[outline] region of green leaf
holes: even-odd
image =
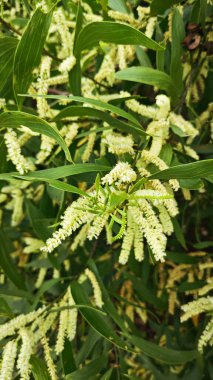
[[[75,33],[73,45],[74,47],[74,51],[77,43],[77,39],[80,32],[82,28],[83,20],[83,13],[81,4],[81,0],[78,3],[77,13],[76,16],[76,20]]]
[[[30,361],[32,368],[32,374],[34,378],[34,380],[51,380],[45,362],[41,359],[37,357],[34,355],[32,355]]]
[[[199,179],[180,179],[179,181],[181,188],[185,188],[191,190],[197,190],[202,187],[203,187],[203,182]]]
[[[172,261],[179,264],[195,264],[199,263],[200,258],[199,257],[195,257],[187,255],[185,252],[173,252],[167,251],[167,258]]]
[[[22,94],[18,94],[21,96],[34,97],[38,97],[50,99],[59,99],[57,100],[64,99],[70,99],[74,101],[82,103],[86,103],[94,105],[95,107],[104,109],[116,114],[130,121],[136,126],[141,128],[141,126],[139,122],[134,116],[123,110],[118,107],[115,106],[108,103],[103,102],[99,100],[89,98],[74,96],[54,95],[36,95]]]
[[[35,181],[47,182],[50,186],[63,191],[81,195],[89,197],[88,193],[75,186],[68,184],[64,182],[53,179],[38,177],[29,176],[31,177],[27,179],[30,181]],[[16,178],[23,179],[23,176],[21,176],[17,175]],[[26,180],[27,177],[25,175],[24,179]]]
[[[26,290],[26,288],[24,280],[22,276],[17,269],[15,264],[11,257],[11,253],[13,249],[13,246],[9,238],[4,230],[0,229],[0,242],[1,240],[0,249],[0,265],[3,269],[6,275],[17,288],[24,290]]]
[[[80,54],[76,54],[76,63],[74,67],[69,73],[69,80],[70,88],[72,93],[77,96],[81,96],[81,71]],[[78,36],[82,28],[83,18],[83,14],[81,5],[81,1],[79,1],[78,6],[76,18],[76,23],[74,41],[73,45],[75,50],[75,48]]]
[[[38,304],[40,299],[43,295],[46,292],[55,285],[62,280],[60,279],[62,278],[53,278],[44,282],[43,283],[35,295],[34,294],[33,302],[32,306],[30,308],[32,311],[36,309],[37,305]]]
[[[33,76],[33,70],[39,65],[41,58],[42,51],[47,35],[51,21],[52,16],[52,12],[47,13],[43,13],[38,7],[29,22],[18,44],[14,59],[14,68],[13,73],[14,77],[13,81],[15,97],[19,106],[21,106],[23,99],[18,98],[17,94],[26,92],[32,80]]]
[[[144,136],[146,133],[142,128],[142,127],[139,128],[135,126],[126,123],[120,120],[115,118],[107,113],[90,107],[74,106],[70,106],[65,108],[54,118],[54,121],[60,120],[71,116],[85,116],[90,118],[95,118],[106,121],[109,125],[122,131],[129,133],[131,133],[137,136],[140,135]]]
[[[137,278],[138,277],[131,275],[129,272],[127,275],[126,273],[126,278],[130,279],[133,285],[133,287],[135,290],[143,300],[153,305],[159,309],[164,310],[166,309],[167,305],[163,300],[156,296],[153,288],[152,287],[148,288],[147,287],[146,285],[141,282],[141,279]]]
[[[108,2],[108,6],[112,9],[119,12],[128,14],[129,12],[128,8],[126,4],[126,1],[124,0],[109,0]]]
[[[152,67],[152,65],[147,53],[146,52],[142,47],[138,46],[136,46],[136,54],[141,66]],[[158,51],[157,54],[160,52],[161,54],[161,51]]]
[[[177,135],[180,137],[186,137],[187,135],[186,133],[182,131],[182,129],[177,126],[172,124],[171,127],[172,131]]]
[[[42,170],[31,172],[24,176],[25,175],[22,176],[17,173],[13,173],[13,176],[16,177],[28,180],[32,179],[30,178],[37,179],[44,179],[49,180],[61,178],[69,176],[71,176],[84,173],[97,172],[107,172],[111,170],[111,167],[105,165],[97,164],[90,164],[84,163],[86,164],[79,164],[67,165],[59,167]],[[2,175],[4,179],[4,174],[2,174]]]
[[[74,52],[75,56],[79,54],[86,49],[88,50],[98,45],[100,41],[111,43],[126,45],[141,45],[154,50],[164,50],[164,48],[141,32],[134,28],[126,24],[117,22],[105,21],[101,22],[92,22],[86,25],[81,31],[78,36]]]
[[[62,352],[62,355],[63,371],[65,375],[69,374],[77,369],[75,361],[73,351],[72,344],[67,338],[65,339],[64,348]]]
[[[152,0],[151,4],[150,9],[151,16],[156,16],[165,12],[167,9],[171,7],[175,4],[180,2],[180,0]]]
[[[125,350],[129,348],[126,346],[125,342],[115,333],[108,319],[99,313],[94,310],[86,308],[80,308],[80,312],[85,320],[102,336],[107,340],[113,344]],[[72,295],[76,304],[87,305],[89,305],[89,301],[88,297],[83,288],[79,283],[72,283],[71,289]]]
[[[5,300],[4,298],[0,298],[0,318],[2,318],[3,316],[3,318],[7,317],[12,318],[14,317],[14,315],[11,309],[8,304]]]
[[[98,358],[93,360],[88,364],[77,370],[67,375],[65,379],[68,380],[89,380],[89,379],[93,380],[100,371],[104,368],[105,368],[107,361],[107,355],[103,355]]]
[[[175,8],[173,12],[172,19],[172,34],[171,53],[171,57],[170,74],[172,79],[176,86],[176,92],[180,95],[181,95],[183,88],[183,82],[182,78],[183,74],[183,68],[181,60],[183,48],[182,47],[182,43],[184,39],[185,35],[185,29],[184,25],[183,18],[177,8]]]
[[[185,293],[185,292],[193,290],[202,288],[206,283],[204,279],[202,280],[197,280],[193,282],[183,281],[177,286],[177,291]]]
[[[49,185],[53,187],[61,190],[64,191],[89,197],[88,193],[87,193],[79,188],[75,186],[56,180],[52,180],[46,179],[44,180],[49,183]]]
[[[202,24],[200,25],[204,26],[206,13],[207,0],[196,0],[193,6],[191,16],[190,22],[193,23]]]
[[[19,41],[15,38],[6,36],[7,37],[1,37],[0,40],[0,93],[0,97],[2,98],[6,98],[10,97],[12,88],[13,63],[15,52],[18,42]]]
[[[41,211],[28,199],[25,202],[27,215],[31,225],[38,238],[44,241],[50,237],[51,233],[51,229],[48,228],[47,220],[44,217]]]
[[[174,229],[174,233],[177,240],[186,251],[187,249],[187,247],[185,239],[182,228],[181,227],[176,217],[172,219],[172,221]]]
[[[108,2],[108,0],[96,0],[97,3],[101,5],[103,11],[107,12]]]
[[[161,347],[153,343],[143,339],[143,338],[132,335],[128,335],[129,341],[137,347],[146,355],[165,364],[174,365],[182,364],[193,360],[199,357],[199,353],[196,351],[183,351],[185,350],[180,351],[167,348],[163,347]]]
[[[60,134],[56,128],[52,126],[42,119],[36,116],[22,112],[16,111],[10,111],[0,114],[0,129],[11,128],[18,128],[23,125],[29,128],[33,131],[42,134],[46,135],[54,139],[60,146],[64,151],[65,154],[68,161],[72,161],[69,150],[66,144]]]
[[[157,172],[149,177],[147,178],[150,179],[162,179],[167,180],[173,178],[177,179],[198,178],[205,178],[213,174],[213,159],[208,159],[210,160],[204,160],[192,163],[174,166],[165,170]]]
[[[116,79],[123,80],[132,81],[138,83],[142,83],[150,85],[159,87],[160,89],[165,90],[169,95],[173,94],[175,90],[173,82],[170,76],[167,74],[163,72],[149,67],[134,66],[129,68],[116,72]]]
[[[76,63],[72,70],[69,73],[69,82],[70,88],[72,93],[77,96],[81,96],[81,70],[80,61],[77,59]]]
[[[196,249],[205,249],[211,247],[213,247],[213,242],[211,241],[202,241],[204,242],[200,242],[193,245]]]
[[[94,273],[97,279],[101,289],[104,303],[104,307],[103,305],[104,310],[109,314],[114,321],[121,329],[124,332],[126,332],[126,327],[124,321],[118,313],[116,309],[109,296],[109,294],[106,288],[105,287],[101,277],[95,264],[93,260],[89,258],[88,262],[88,266]]]
[[[81,363],[82,363],[89,357],[91,352],[96,344],[99,340],[104,340],[100,336],[94,329],[90,327],[85,341],[81,347],[80,350],[78,350],[76,357],[76,365],[79,367]]]

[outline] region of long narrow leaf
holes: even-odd
[[[142,135],[146,135],[146,133],[143,129],[126,123],[120,120],[113,117],[107,113],[90,107],[74,106],[70,106],[65,108],[54,118],[55,121],[59,120],[64,119],[71,116],[82,116],[95,118],[100,119],[106,121],[109,125],[119,129],[119,130],[130,133],[137,135],[135,136]]]
[[[172,167],[162,171],[156,173],[150,176],[149,179],[162,179],[166,180],[174,178],[177,179],[203,178],[205,178],[213,174],[213,159],[199,161],[192,163],[175,166]]]
[[[33,131],[42,134],[46,135],[54,139],[60,145],[64,152],[68,161],[71,161],[71,158],[69,150],[66,144],[60,134],[56,128],[52,126],[44,120],[34,115],[22,112],[16,111],[11,111],[9,112],[5,112],[0,115],[0,129],[11,128],[18,128],[23,125],[29,128]]]
[[[100,22],[98,21],[87,24],[81,31],[78,36],[75,47],[74,52],[77,56],[82,51],[86,49],[90,49],[98,45],[100,41],[111,43],[126,45],[141,45],[154,50],[164,50],[164,48],[141,32],[134,28],[126,24],[121,23],[117,22],[106,21]]]
[[[45,42],[51,21],[52,16],[52,12],[47,13],[43,13],[38,7],[29,22],[26,28],[22,37],[19,42],[15,55],[14,62],[14,70],[13,74],[14,76],[13,83],[14,87],[14,91],[19,107],[22,103],[23,99],[18,98],[16,94],[26,92],[32,80],[33,76],[33,70],[40,64],[42,50]]]
[[[122,80],[132,81],[134,82],[147,84],[149,85],[156,86],[163,90],[166,90],[169,95],[173,94],[175,90],[173,82],[170,76],[167,74],[161,71],[159,71],[149,67],[143,67],[139,66],[137,67],[131,67],[120,71],[116,73],[116,78]]]

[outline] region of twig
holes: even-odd
[[[65,91],[57,90],[59,89],[49,88],[48,91],[48,93],[53,94],[60,95],[69,96],[69,92]]]

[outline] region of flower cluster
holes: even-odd
[[[51,329],[56,335],[55,352],[58,356],[63,349],[65,336],[71,341],[75,338],[77,322],[77,310],[69,287],[59,304],[54,304],[51,309],[44,307],[40,308],[36,311],[31,312],[27,314],[22,314],[12,319],[0,327],[0,340],[11,336],[15,336],[15,338],[6,344],[3,351],[3,358],[0,373],[0,378],[11,380],[13,375],[16,357],[17,357],[16,367],[21,379],[29,380],[32,369],[30,362],[31,355],[35,353],[41,345],[43,348],[46,362],[51,378],[57,380],[56,369],[52,357],[47,335]],[[59,319],[59,323],[56,329],[56,320]]]
[[[164,261],[166,244],[167,240],[166,235],[170,235],[173,231],[173,226],[171,220],[178,212],[170,190],[170,194],[163,185],[158,180],[153,188],[131,191],[133,185],[137,178],[137,174],[127,162],[119,162],[110,172],[102,178],[102,183],[106,187],[100,187],[97,192],[88,193],[88,197],[81,197],[67,208],[62,218],[61,227],[57,231],[53,233],[53,237],[48,239],[45,246],[40,248],[44,252],[51,252],[76,230],[81,226],[84,225],[75,239],[73,245],[76,246],[83,238],[82,233],[90,240],[94,238],[98,238],[105,226],[107,235],[109,243],[124,236],[119,261],[122,265],[127,262],[133,244],[137,261],[143,260],[143,237],[145,237],[152,251],[156,261]],[[120,224],[120,231],[113,239],[112,234],[112,228],[114,223]],[[163,165],[162,161],[158,159],[157,164]],[[172,183],[176,188],[177,184],[173,181]],[[146,157],[145,150],[142,155]],[[156,206],[158,214],[154,211]],[[158,182],[162,185],[158,187]],[[129,185],[129,191],[126,189]]]

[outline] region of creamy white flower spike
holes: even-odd
[[[43,241],[42,240],[30,237],[23,237],[22,239],[26,245],[26,246],[23,250],[24,253],[28,254],[38,252],[40,248],[43,245]]]
[[[95,76],[95,80],[100,83],[103,81],[106,81],[112,87],[115,81],[115,62],[116,52],[116,48],[112,48],[109,53],[105,54],[103,61],[100,68],[98,72]]]
[[[63,351],[64,347],[64,343],[66,335],[67,324],[68,318],[68,309],[63,309],[65,310],[60,311],[59,322],[59,326],[58,331],[56,344],[55,349],[57,355],[58,355]],[[62,308],[67,306],[67,292],[59,304],[59,307],[63,307]]]
[[[151,106],[146,106],[142,104],[140,104],[137,100],[133,99],[132,99],[125,101],[125,103],[129,109],[138,114],[146,117],[149,118],[155,119],[155,118],[157,114],[157,110],[155,107]],[[132,95],[127,92],[121,92],[121,96],[122,95],[125,97],[131,96]]]
[[[203,353],[204,347],[209,343],[212,347],[213,340],[212,342],[213,334],[213,318],[211,318],[209,322],[205,328],[202,334],[199,339],[198,344],[198,351],[201,353]]]
[[[31,369],[30,358],[33,352],[33,335],[30,330],[26,328],[22,328],[19,332],[22,340],[22,343],[20,351],[17,362],[17,367],[19,371],[21,380],[29,380],[30,378]]]
[[[17,341],[13,340],[10,340],[5,346],[3,350],[3,354],[2,358],[0,374],[0,380],[12,380],[13,378],[13,374],[15,363],[17,352]]]
[[[135,181],[137,177],[136,173],[135,172],[127,162],[120,162],[110,171],[111,172],[102,178],[102,183],[104,184],[108,183],[110,185],[117,181],[118,181],[121,183],[130,183]]]
[[[156,117],[158,120],[167,118],[169,114],[171,108],[169,96],[168,98],[166,95],[161,94],[156,96],[156,104],[158,107],[158,108],[157,112]]]
[[[17,135],[10,127],[5,134],[4,136],[5,142],[7,149],[8,157],[7,155],[8,160],[11,160],[14,165],[15,165],[18,172],[22,175],[30,170],[31,171],[35,170],[35,168],[34,164],[22,155]]]
[[[44,312],[46,308],[45,307],[41,307],[43,308],[40,308],[36,311],[31,312],[27,314],[22,314],[12,319],[8,322],[0,326],[0,341],[8,336],[15,334],[16,330],[20,329],[20,328],[24,327],[28,324],[34,321],[40,314]]]
[[[138,207],[134,206],[129,207],[129,210],[135,222],[139,227],[147,241],[147,242],[151,248],[156,261],[164,261],[166,254],[165,250],[166,238],[162,230],[161,224],[156,220],[156,216],[152,214],[146,204],[145,209],[143,206],[141,212]],[[155,225],[154,228],[153,221]]]
[[[62,62],[59,66],[59,71],[63,74],[67,73],[75,66],[76,62],[76,58],[72,55],[71,56],[62,61]]]
[[[92,223],[88,229],[87,232],[87,237],[90,241],[91,240],[94,238],[96,238],[97,239],[101,233],[103,229],[106,224],[109,217],[109,213],[106,212],[101,215],[95,217]]]
[[[67,334],[67,338],[71,341],[75,338],[77,325],[78,311],[76,307],[72,307],[75,306],[75,302],[73,298],[71,292],[69,287],[68,291],[68,301],[67,299],[68,305],[72,308],[68,309],[67,328],[66,326]]]
[[[151,163],[158,167],[160,170],[164,170],[168,168],[167,164],[161,159],[153,154],[149,151],[147,150],[143,150],[141,155],[142,163],[143,165],[143,161],[147,164]],[[174,179],[170,179],[169,182],[169,183],[174,190],[177,191],[179,188],[180,187],[178,181]]]
[[[213,310],[213,297],[207,296],[209,297],[202,297],[194,301],[190,302],[187,304],[181,306],[181,310],[182,309],[184,313],[181,317],[181,322],[183,322],[196,315],[200,314],[200,313]]]
[[[134,153],[134,148],[133,150],[134,141],[131,135],[125,136],[122,135],[118,133],[106,133],[102,139],[102,141],[107,147],[109,152],[113,153],[114,154],[121,155],[127,153],[131,154],[132,156]]]
[[[92,153],[95,143],[96,138],[96,134],[94,131],[92,134],[91,132],[88,138],[87,144],[82,156],[82,161],[84,162],[88,162]]]
[[[195,137],[196,136],[197,136],[199,132],[198,131],[190,122],[185,120],[181,115],[178,115],[172,112],[171,112],[169,116],[169,122],[174,125],[181,129],[185,134],[189,136],[187,139],[187,143],[190,144]]]
[[[61,227],[57,231],[53,233],[53,237],[48,239],[45,246],[40,248],[43,252],[52,252],[56,247],[60,245],[62,241],[66,239],[69,236],[77,229],[82,225],[94,219],[95,215],[90,213],[87,209],[90,205],[90,203],[87,197],[80,197],[77,201],[73,202],[66,210],[62,218]]]
[[[53,360],[51,356],[50,345],[49,347],[49,342],[46,336],[43,336],[41,343],[42,343],[44,352],[45,360],[47,364],[48,371],[50,375],[51,380],[58,380],[56,368],[54,364]]]
[[[59,34],[62,44],[62,48],[59,55],[61,56],[59,57],[64,59],[70,56],[72,52],[72,44],[73,38],[71,34],[67,25],[66,18],[64,13],[61,8],[57,8],[57,9],[54,13],[54,20],[57,25],[57,30]]]
[[[134,233],[135,225],[135,224],[131,214],[129,210],[127,212],[127,226],[124,236],[119,257],[119,263],[123,265],[127,263],[131,250],[134,241],[135,231]]]
[[[101,309],[104,303],[102,299],[102,293],[98,282],[95,275],[91,270],[87,268],[85,271],[85,275],[87,276],[91,283],[94,293],[94,299],[96,306],[100,307]]]
[[[199,160],[199,157],[195,150],[188,146],[184,145],[184,148],[181,143],[178,143],[176,147],[177,150],[182,152],[183,153],[187,153],[185,154],[191,157],[196,160]]]
[[[155,26],[157,21],[157,18],[155,17],[150,17],[148,20],[146,27],[145,34],[148,38],[152,38],[153,35],[155,30]]]
[[[157,207],[159,211],[159,218],[162,225],[163,231],[166,235],[170,236],[173,233],[174,229],[171,218],[167,210],[166,211],[166,207],[161,204],[159,204],[155,207]]]
[[[142,231],[136,223],[134,223],[134,251],[135,259],[140,262],[144,259],[144,244],[143,233]]]

